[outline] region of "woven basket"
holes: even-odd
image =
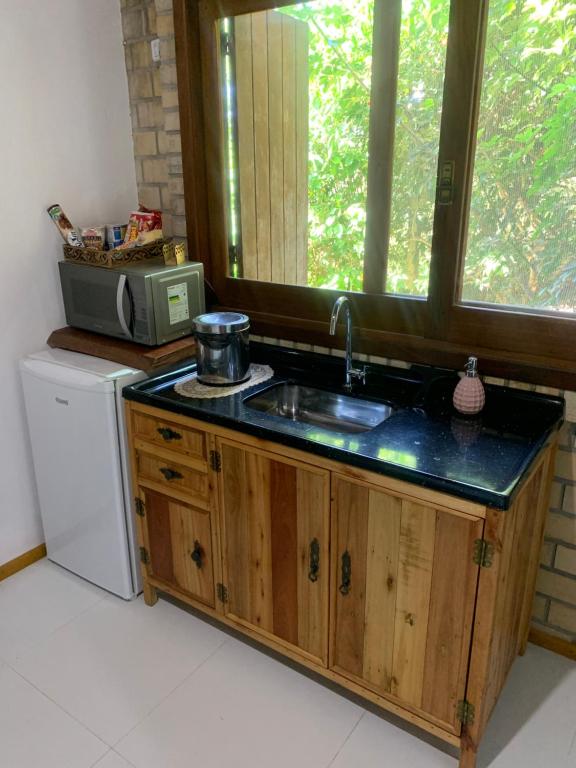
[[[82,248],[63,244],[64,255],[66,260],[106,268],[115,268],[153,259],[162,259],[164,255],[163,247],[173,242],[171,238],[164,238],[143,246],[126,249],[101,250],[89,248]]]

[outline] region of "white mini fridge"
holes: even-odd
[[[60,349],[51,349],[28,356],[20,364],[39,501],[48,558],[89,581],[125,599],[131,599],[141,591],[134,522],[132,511],[133,502],[128,463],[122,387],[147,377],[143,372],[105,360]]]

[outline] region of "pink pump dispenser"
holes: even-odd
[[[484,406],[485,402],[485,395],[484,388],[477,372],[477,358],[470,356],[465,367],[465,375],[456,386],[453,397],[453,403],[456,410],[463,414],[470,415],[476,414],[480,412]]]

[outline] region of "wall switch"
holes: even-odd
[[[150,41],[151,48],[152,62],[156,63],[160,62],[160,42],[159,38],[156,38]]]

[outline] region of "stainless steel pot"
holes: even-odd
[[[193,321],[193,329],[197,342],[197,379],[203,384],[215,386],[229,386],[246,381],[249,377],[249,319],[246,315],[230,312],[217,312],[197,316]]]

